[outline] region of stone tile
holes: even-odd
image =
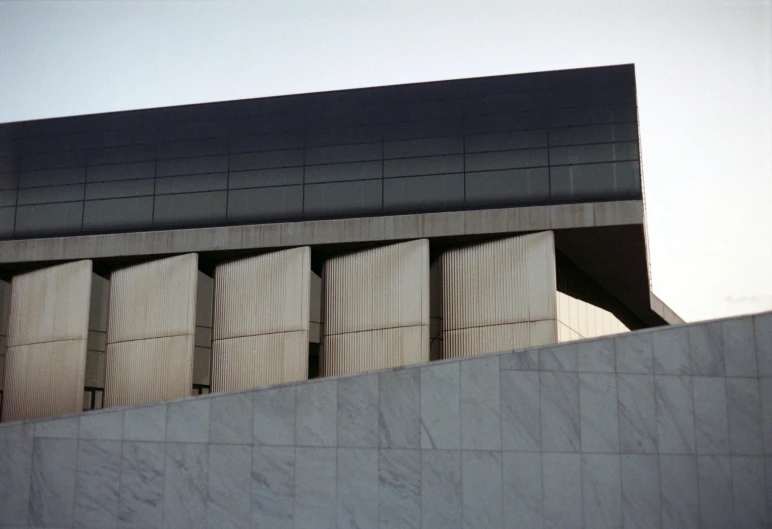
[[[604,373],[614,373],[616,369],[616,356],[615,343],[613,338],[606,338],[588,342],[584,342],[576,344],[577,348],[578,370],[581,372]]]
[[[534,371],[506,371],[502,370],[500,386],[501,394],[501,412],[502,446],[503,450],[528,451],[539,451],[541,446],[540,417],[539,388],[539,373]]]
[[[147,442],[133,442],[123,441],[122,448],[120,490],[119,528],[135,528],[160,527],[162,523],[164,498],[164,474],[165,452],[163,443]]]
[[[544,514],[544,529],[568,529],[585,527],[581,516],[577,515],[583,510],[582,489],[581,460],[580,454],[563,454],[543,453],[542,458]]]
[[[252,451],[251,446],[243,445],[226,445],[210,444],[209,449],[207,515],[207,528],[212,529],[247,529],[250,525],[250,496],[247,492],[251,486]]]
[[[692,381],[691,377],[685,376],[655,376],[656,405],[659,451],[663,454],[694,454],[696,449]]]
[[[379,518],[378,505],[379,468],[379,457],[377,449],[354,448],[339,448],[337,456],[337,526],[346,528],[377,527]]]
[[[652,342],[654,374],[685,375],[691,374],[691,362],[689,350],[689,330],[685,327],[675,327],[658,329],[652,333]]]
[[[36,422],[34,424],[34,436],[38,438],[78,438],[79,416],[74,416],[60,419]]]
[[[766,485],[764,462],[763,457],[741,457],[735,456],[731,458],[733,490],[734,516],[734,527],[742,528],[761,527],[767,527],[768,517],[765,493]]]
[[[29,512],[29,520],[32,526],[70,526],[73,522],[73,510],[76,480],[77,440],[73,439],[41,439],[34,439],[33,446],[32,473],[31,480]]]
[[[729,436],[727,412],[726,385],[726,380],[722,378],[694,377],[693,381],[695,416],[695,429],[697,454],[729,454]]]
[[[573,372],[577,371],[578,365],[577,355],[578,349],[577,344],[572,343],[570,344],[558,345],[549,347],[545,347],[539,350],[539,369],[543,371],[566,371]]]
[[[543,521],[542,476],[542,455],[538,453],[524,453],[502,452],[502,475],[503,527],[542,527]]]
[[[697,458],[691,455],[660,455],[660,471],[663,529],[696,529],[700,527],[697,468]]]
[[[165,450],[164,511],[164,529],[185,529],[194,528],[201,529],[206,527],[206,509],[208,489],[208,446],[204,444],[192,443],[167,443]]]
[[[84,413],[80,416],[79,433],[79,438],[84,439],[111,440],[122,440],[123,414],[123,410],[119,411],[99,412]]]
[[[463,450],[462,455],[462,511],[464,527],[475,528],[487,528],[502,527],[502,453],[497,451],[477,451]]]
[[[756,360],[753,318],[747,318],[726,320],[721,323],[725,360],[726,376],[755,377],[759,374]]]
[[[759,376],[772,376],[772,312],[761,314],[754,316],[754,337],[755,339],[758,371]]]
[[[532,349],[526,351],[518,352],[502,355],[499,357],[500,365],[500,369],[505,370],[538,370],[539,354],[539,349]]]
[[[298,446],[335,446],[337,441],[337,380],[327,380],[322,382],[303,384],[296,386],[296,421],[295,438]]]
[[[461,445],[463,449],[486,450],[501,450],[500,386],[498,357],[490,356],[460,362],[461,394]]]
[[[296,397],[296,385],[288,386],[254,392],[254,412],[253,443],[260,445],[280,445],[291,446],[295,444],[295,419]]]
[[[420,503],[421,479],[420,450],[393,450],[381,449],[379,460],[379,501],[380,523],[379,527],[383,528],[406,529],[419,527],[421,522]]]
[[[759,382],[757,378],[726,378],[728,424],[729,428],[730,447],[732,455],[763,455],[763,442],[761,408]]]
[[[273,529],[294,529],[295,467],[294,447],[274,446],[255,446],[252,453],[252,484],[251,488],[252,508],[252,527],[269,527]]]
[[[31,423],[27,425],[11,426],[3,425],[0,429],[4,438],[0,436],[0,484],[0,524],[24,526],[28,523],[28,508],[32,467],[32,458],[33,446],[32,435],[34,427]]]
[[[622,510],[624,527],[646,529],[661,526],[661,513],[660,490],[658,456],[653,455],[624,454],[620,456],[622,480]]]
[[[693,375],[712,376],[725,376],[725,368],[722,341],[722,331],[720,323],[709,323],[690,326],[689,330],[690,352],[692,371]]]
[[[164,441],[166,434],[166,416],[167,404],[160,405],[125,409],[123,416],[123,439],[137,441]]]
[[[767,456],[772,454],[772,378],[759,378],[761,406],[761,418],[764,448],[764,452]]]
[[[619,375],[617,380],[618,390],[618,403],[620,434],[620,445],[622,453],[656,453],[658,437],[655,399],[653,377],[646,375]]]
[[[334,529],[336,525],[336,448],[308,448],[296,447],[295,452],[295,505],[294,509],[295,527],[311,527],[323,529]]]
[[[541,445],[543,450],[549,452],[578,452],[580,448],[580,427],[578,374],[572,373],[540,372]]]
[[[420,373],[418,369],[404,369],[379,373],[379,446],[383,448],[420,448]]]
[[[622,521],[620,464],[618,454],[582,454],[582,485],[584,509],[584,521],[585,527],[597,529],[621,527]]]
[[[730,456],[698,456],[698,479],[702,528],[711,529],[727,528],[732,526],[734,516],[733,491]]]
[[[653,367],[652,336],[650,332],[638,332],[636,333],[627,333],[615,337],[616,359],[616,367],[617,373],[634,374],[653,374]]]
[[[581,440],[582,451],[588,452],[619,453],[619,426],[617,404],[617,388],[615,375],[608,374],[580,373],[579,378],[579,389]]]
[[[423,529],[461,529],[462,523],[461,496],[462,492],[461,475],[461,452],[457,450],[423,450],[421,454],[421,513]]]
[[[167,411],[166,442],[200,442],[205,443],[209,442],[210,404],[212,399],[207,398],[189,399],[179,402],[168,403]]]
[[[210,400],[210,420],[209,443],[251,444],[253,433],[253,420],[254,416],[253,405],[253,394],[248,392],[221,396]]]
[[[337,406],[338,406],[337,419],[338,423],[337,427],[338,447],[362,447],[377,448],[379,439],[378,426],[378,374],[370,374],[340,379],[338,383]]]
[[[420,404],[421,448],[448,449],[460,449],[460,370],[458,362],[433,365],[420,368]]]
[[[82,440],[78,443],[74,514],[74,523],[76,527],[116,527],[118,522],[119,506],[119,492],[121,457],[121,441]]]

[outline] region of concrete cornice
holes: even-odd
[[[0,241],[0,263],[21,263],[218,251],[290,247],[297,246],[403,240],[411,239],[585,228],[643,224],[643,206],[640,200],[626,201],[522,207],[328,220],[140,232]]]

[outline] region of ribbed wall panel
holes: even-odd
[[[455,330],[474,327],[551,319],[555,319],[555,302],[556,282],[554,240],[552,231],[515,237],[449,250],[442,255],[443,297],[443,324],[445,330]]]
[[[324,266],[324,316],[322,358],[320,374],[326,376],[399,366],[429,360],[430,301],[429,241],[423,239],[365,250],[331,258]]]
[[[193,373],[192,354],[194,337],[190,335],[176,336],[107,344],[107,363],[105,387],[105,407],[132,405],[185,397],[190,395]]]
[[[368,330],[429,324],[429,239],[420,239],[351,253],[331,258],[326,263],[324,269],[325,299],[325,334],[330,335]]]
[[[309,330],[310,270],[310,247],[302,247],[252,257],[219,265],[215,273],[215,302],[213,336],[214,340],[280,332]]]
[[[197,278],[197,253],[156,260],[114,271],[111,275],[108,329],[108,343],[114,343],[132,340],[154,338],[194,333]]]
[[[60,340],[72,340],[87,339],[91,285],[92,263],[89,259],[55,266],[15,276],[12,281],[7,347]]]
[[[321,359],[320,376],[334,376],[396,367],[429,361],[428,350],[429,325],[404,327],[340,334],[325,337],[323,354]]]
[[[519,348],[556,343],[556,322],[552,320],[543,320],[538,322],[527,322],[492,326],[469,328],[445,332],[443,339],[445,358],[455,358],[471,356],[484,353],[505,351]]]
[[[109,312],[106,354],[105,407],[145,403],[189,396],[192,385],[195,331],[195,310],[198,274],[196,254],[188,254],[133,266],[112,272],[110,283]]]
[[[310,314],[311,255],[309,246],[265,254],[219,265],[215,271],[214,312],[212,362],[212,391],[228,391],[307,379],[308,362]]]
[[[211,392],[240,390],[308,379],[308,331],[293,331],[295,332],[275,333],[213,341],[213,354]]]
[[[443,357],[451,358],[551,343],[557,341],[556,312],[556,279],[554,239],[551,231],[482,243],[446,251],[441,258],[442,295]],[[540,330],[531,333],[530,327]]]
[[[5,362],[5,386],[3,400],[2,421],[10,421],[37,418],[81,411],[84,382],[86,351],[86,339],[47,342],[8,347]]]
[[[610,312],[558,291],[556,298],[558,309],[558,341],[561,342],[605,336],[630,331],[627,327],[623,324]]]
[[[79,261],[55,266],[15,276],[11,284],[8,332],[3,382],[4,386],[3,420],[20,420],[80,411],[84,384],[92,269],[92,261]]]

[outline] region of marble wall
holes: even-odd
[[[53,419],[0,424],[0,527],[328,528],[332,527],[433,528],[604,528],[767,527],[772,511],[772,312],[760,315],[635,332],[617,336],[312,381],[236,393],[211,395],[139,407],[109,409]]]

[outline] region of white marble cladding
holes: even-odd
[[[309,313],[311,264],[310,246],[264,254],[219,265],[215,271],[212,380],[212,392],[254,388],[280,383],[307,379],[310,317]]]
[[[106,355],[105,407],[145,403],[187,396],[192,387],[198,269],[198,254],[188,254],[130,266],[111,273]]]
[[[592,338],[627,332],[630,330],[612,314],[605,310],[561,292],[557,292],[557,339],[559,343],[588,338]]]
[[[429,242],[427,238],[344,254],[330,259],[324,265],[324,307],[322,377],[406,365],[429,361]]]
[[[480,354],[501,350],[556,342],[556,281],[554,236],[552,232],[543,232],[467,246],[446,251],[442,256],[442,322],[443,358],[450,358]]]
[[[0,425],[0,527],[259,527],[304,529],[309,527],[488,528],[532,527],[557,528],[767,528],[772,514],[772,312],[753,316],[635,332],[618,336],[440,362],[432,364],[128,408]],[[706,375],[705,364],[716,369]]]
[[[87,342],[92,270],[92,262],[87,260],[59,265],[15,276],[11,284],[10,304],[6,354],[4,360],[3,420],[19,420],[79,411],[82,405]]]

